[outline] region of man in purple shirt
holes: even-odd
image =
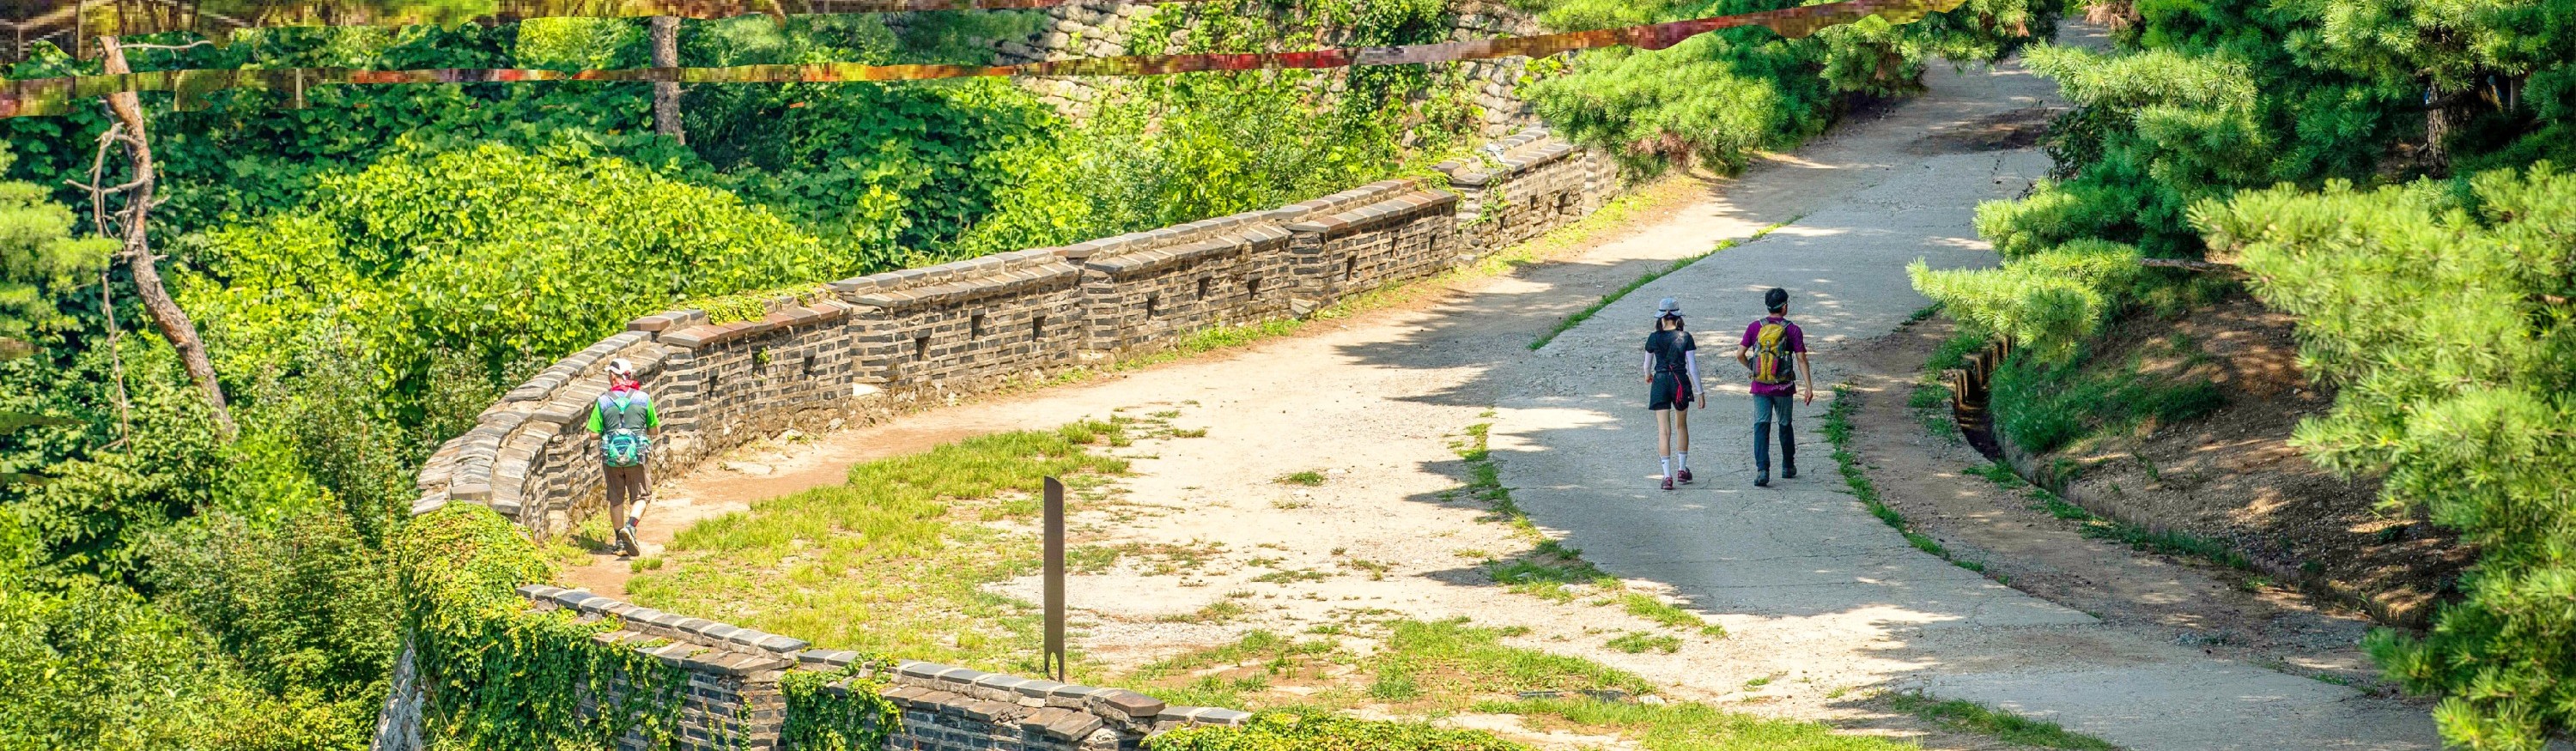
[[[1805,403],[1812,404],[1813,384],[1802,330],[1785,318],[1789,294],[1784,289],[1774,288],[1765,292],[1764,303],[1770,314],[1749,324],[1741,340],[1737,358],[1751,372],[1754,422],[1754,455],[1758,473],[1754,486],[1769,486],[1770,455],[1769,444],[1775,415],[1779,429],[1784,480],[1797,478],[1792,402],[1799,392],[1799,378],[1807,378]],[[1793,354],[1796,362],[1793,368],[1789,362]]]

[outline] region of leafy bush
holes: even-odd
[[[423,736],[464,748],[605,748],[632,731],[651,744],[667,744],[677,731],[688,673],[625,645],[600,643],[592,637],[615,626],[614,618],[584,624],[565,611],[530,613],[514,589],[520,584],[546,580],[551,574],[542,554],[515,525],[484,507],[458,504],[414,519],[389,548],[421,682],[428,687],[423,715]],[[583,707],[597,701],[595,712]]]
[[[1287,711],[1262,713],[1240,728],[1224,727],[1185,728],[1149,738],[1145,746],[1150,751],[1525,751],[1526,747],[1500,739],[1482,731],[1442,729],[1424,723],[1359,720],[1317,711],[1301,712]]]
[[[1924,61],[1938,55],[1961,63],[1996,60],[2035,34],[2044,38],[2053,26],[2057,4],[2030,0],[1972,0],[1961,8],[1901,26],[1876,19],[1824,30],[1804,39],[1786,39],[1766,29],[1739,29],[1701,35],[1661,51],[1616,49],[1587,52],[1577,59],[1572,73],[1531,83],[1526,93],[1543,118],[1571,139],[1616,153],[1629,170],[1652,173],[1677,160],[1694,160],[1720,170],[1740,169],[1756,151],[1785,148],[1821,131],[1849,96],[1889,96],[1917,90]],[[1603,0],[1561,0],[1534,4],[1543,23],[1559,29],[1599,28],[1766,10],[1782,4],[1752,0],[1673,0],[1651,3],[1620,3]]]
[[[272,695],[309,697],[330,708],[342,727],[371,725],[385,691],[386,674],[395,653],[399,613],[383,558],[332,509],[300,514],[273,529],[252,526],[239,517],[216,512],[181,524],[145,547],[151,566],[143,576],[158,603],[203,628],[260,688]]]
[[[2341,387],[2332,413],[2303,421],[2294,436],[2322,465],[2346,473],[2384,473],[2383,498],[2392,505],[2422,508],[2481,552],[2464,601],[2442,608],[2433,631],[2421,638],[2384,630],[2370,638],[2370,651],[2409,689],[2446,695],[2434,714],[2447,742],[2478,749],[2538,749],[2550,734],[2576,729],[2576,588],[2576,500],[2567,493],[2576,458],[2576,323],[2576,177],[2543,163],[2528,170],[2483,172],[2460,186],[2427,182],[2362,192],[2337,182],[2312,195],[2283,188],[2242,194],[2226,204],[2203,204],[2195,214],[2212,247],[2241,255],[2256,294],[2272,306],[2298,316],[2303,367]]]
[[[2019,257],[1999,269],[1931,270],[1921,259],[1908,267],[1916,289],[1938,302],[1968,333],[1992,339],[2008,339],[2050,361],[2062,361],[2073,353],[2075,345],[2098,330],[2120,306],[2120,297],[2141,275],[2137,251],[2132,247],[2089,239]]]
[[[363,731],[336,712],[307,698],[271,699],[247,688],[186,621],[156,609],[125,588],[89,575],[48,575],[33,554],[40,549],[13,515],[0,513],[0,696],[0,751],[41,751],[68,748],[132,751],[171,749],[241,750],[353,748],[344,739],[362,738]]]
[[[372,359],[383,367],[377,391],[393,401],[392,415],[415,419],[419,407],[404,402],[427,386],[433,350],[447,347],[495,372],[530,358],[547,359],[578,349],[619,328],[626,320],[695,296],[834,277],[860,271],[862,261],[833,253],[781,220],[726,193],[678,183],[614,158],[600,158],[578,146],[546,154],[487,145],[463,151],[403,153],[353,175],[327,177],[305,211],[213,234],[202,253],[206,273],[183,276],[177,296],[198,317],[221,374],[297,373],[297,355],[322,350],[322,338],[338,328],[354,332],[354,356]]]

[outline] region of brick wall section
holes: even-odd
[[[1137,692],[1028,679],[921,661],[901,661],[888,674],[867,674],[885,684],[884,694],[902,710],[905,722],[886,747],[911,751],[1107,751],[1137,748],[1145,737],[1176,728],[1200,725],[1239,725],[1251,716],[1246,712],[1217,708],[1174,706]],[[642,607],[581,591],[529,584],[519,589],[535,611],[569,610],[584,622],[610,621],[615,627],[594,638],[605,644],[628,645],[688,674],[678,744],[681,749],[777,749],[786,709],[779,682],[791,670],[837,671],[860,657],[857,653],[814,648],[803,640]],[[641,749],[643,738],[630,735],[620,748]],[[834,690],[848,691],[845,681]]]
[[[630,360],[660,409],[666,431],[652,458],[656,474],[679,473],[741,444],[792,429],[814,433],[882,420],[906,409],[1056,372],[1089,361],[1160,349],[1211,326],[1307,315],[1352,293],[1427,276],[1577,220],[1603,203],[1615,187],[1607,161],[1532,130],[1496,143],[1485,159],[1442,165],[1454,187],[1439,190],[1410,180],[1385,181],[1300,203],[1115,237],[831,282],[827,294],[802,293],[769,301],[761,320],[715,324],[697,310],[649,315],[537,374],[479,415],[476,426],[442,445],[420,471],[415,515],[455,502],[487,505],[542,538],[562,534],[603,504],[597,439],[585,429],[591,406],[608,384],[602,370],[613,358]],[[937,665],[937,676],[892,676],[907,711],[903,749],[1126,749],[1157,729],[1236,716],[1223,710],[1122,707],[1142,714],[1111,713],[1099,691],[976,673],[971,687],[938,682],[967,673]],[[701,718],[732,717],[735,708],[766,718],[778,671],[830,664],[798,641],[544,588],[530,589],[538,607],[573,607],[590,617],[622,617],[621,639],[665,639],[694,651],[664,655],[700,675]],[[417,722],[389,711],[386,722]]]

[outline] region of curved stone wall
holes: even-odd
[[[542,371],[480,414],[476,427],[442,445],[420,472],[415,515],[456,503],[485,505],[542,538],[562,533],[603,504],[596,438],[584,428],[589,406],[607,386],[600,370],[613,358],[632,360],[663,413],[666,437],[656,456],[656,472],[674,475],[739,444],[791,428],[820,433],[1002,386],[1042,380],[1067,368],[1166,347],[1203,328],[1308,314],[1350,294],[1435,274],[1579,219],[1602,205],[1616,186],[1609,160],[1532,130],[1495,142],[1484,159],[1440,164],[1448,188],[1406,180],[1380,182],[1297,204],[1053,248],[1034,249],[831,282],[823,295],[773,300],[760,320],[719,323],[692,309],[648,316]],[[1240,711],[1168,707],[1139,693],[1068,686],[908,662],[892,678],[890,695],[906,707],[902,749],[1130,749],[1144,735],[1181,724],[1239,722]],[[692,671],[694,716],[749,719],[720,734],[701,726],[696,733],[774,743],[781,705],[775,684],[784,671],[845,665],[850,655],[809,650],[805,641],[632,606],[586,592],[524,587],[534,609],[572,608],[584,619],[620,619],[610,641],[669,640],[652,654]]]

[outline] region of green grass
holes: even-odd
[[[1918,748],[1913,744],[1871,736],[1838,734],[1829,726],[1820,723],[1773,719],[1727,711],[1699,703],[1644,704],[1603,702],[1577,699],[1537,699],[1514,701],[1492,701],[1475,704],[1475,712],[1520,714],[1528,725],[1544,730],[1569,729],[1591,734],[1619,734],[1648,751],[1893,751]]]
[[[1884,503],[1874,483],[1860,464],[1858,455],[1849,447],[1854,428],[1850,418],[1859,408],[1856,391],[1847,384],[1834,386],[1835,396],[1827,412],[1823,428],[1827,439],[1834,449],[1833,457],[1852,494],[1863,503],[1866,510],[1902,535],[1913,547],[1963,568],[2000,579],[2000,575],[1988,573],[1982,561],[1967,561],[1957,558],[1938,541],[1913,529],[1901,513]]]
[[[1627,613],[1653,621],[1664,627],[1694,631],[1704,636],[1715,638],[1726,636],[1726,632],[1721,625],[1709,623],[1699,615],[1663,601],[1649,594],[1638,592],[1623,592],[1617,597]]]
[[[2028,718],[2006,710],[1987,707],[1963,700],[1937,700],[1915,693],[1895,693],[1887,697],[1888,704],[1897,711],[1911,714],[1952,731],[1985,735],[2020,746],[2089,751],[2117,751],[2117,747],[2098,738],[2069,731],[2054,723]]]
[[[1678,259],[1664,266],[1652,269],[1617,290],[1605,295],[1589,306],[1562,319],[1528,345],[1528,349],[1538,351],[1562,333],[1573,328],[1626,295],[1662,277],[1677,271],[1718,252],[1760,239],[1778,229],[1796,221],[1801,217],[1794,218],[1767,226],[1742,241],[1731,239],[1721,240],[1709,250]]]
[[[1027,672],[1037,669],[1038,613],[1032,604],[988,592],[984,586],[1038,570],[1037,540],[978,522],[1029,517],[1038,511],[1033,499],[1046,475],[1094,481],[1126,471],[1127,461],[1090,450],[1129,441],[1121,423],[1086,420],[1052,431],[1027,431],[975,437],[919,453],[853,465],[846,483],[758,501],[750,509],[704,520],[678,533],[663,556],[663,569],[638,572],[627,588],[639,604],[807,638],[824,647],[864,650],[983,668]],[[1116,558],[1088,551],[1084,565],[1105,565]]]
[[[1965,473],[1983,477],[2006,489],[2028,489],[2026,495],[2032,501],[2031,508],[2048,512],[2055,518],[2079,523],[2078,532],[2086,537],[2121,543],[2136,550],[2200,558],[2216,564],[2240,570],[2253,570],[2252,562],[2240,552],[2223,543],[2176,530],[2151,531],[2144,527],[2099,517],[2043,488],[2032,486],[2009,467],[2000,463],[1968,468]]]
[[[1308,486],[1321,486],[1326,480],[1325,474],[1317,471],[1308,470],[1284,475],[1274,479],[1274,483]]]
[[[2088,366],[2082,353],[2064,363],[2044,363],[2018,352],[1996,370],[1989,400],[1997,428],[2023,449],[2039,455],[2054,452],[2096,436],[2131,433],[2150,421],[2164,426],[2205,416],[2227,405],[2226,393],[2214,383],[2143,373],[2136,357],[2116,366],[2096,363]]]
[[[1521,715],[1531,727],[1623,735],[1652,751],[1894,751],[1914,745],[1870,736],[1841,735],[1822,723],[1768,719],[1694,703],[1649,704],[1604,702],[1585,698],[1513,699],[1525,692],[1578,696],[1588,691],[1614,691],[1630,695],[1652,694],[1654,687],[1635,675],[1589,660],[1500,643],[1526,629],[1476,627],[1464,619],[1439,621],[1395,620],[1369,629],[1380,638],[1376,649],[1348,649],[1338,640],[1350,632],[1344,627],[1310,629],[1327,637],[1298,639],[1263,631],[1250,632],[1240,642],[1191,652],[1149,664],[1111,684],[1142,690],[1173,703],[1285,711],[1310,715],[1363,708],[1404,717],[1434,717],[1468,711]],[[1611,640],[1612,648],[1638,654],[1678,650],[1678,637],[1633,631]],[[1395,748],[1458,748],[1436,744],[1391,746]],[[1295,693],[1271,689],[1296,686]]]
[[[1639,654],[1649,651],[1655,651],[1667,654],[1676,653],[1683,645],[1680,639],[1671,635],[1632,631],[1608,641],[1605,645],[1609,648],[1630,654]]]

